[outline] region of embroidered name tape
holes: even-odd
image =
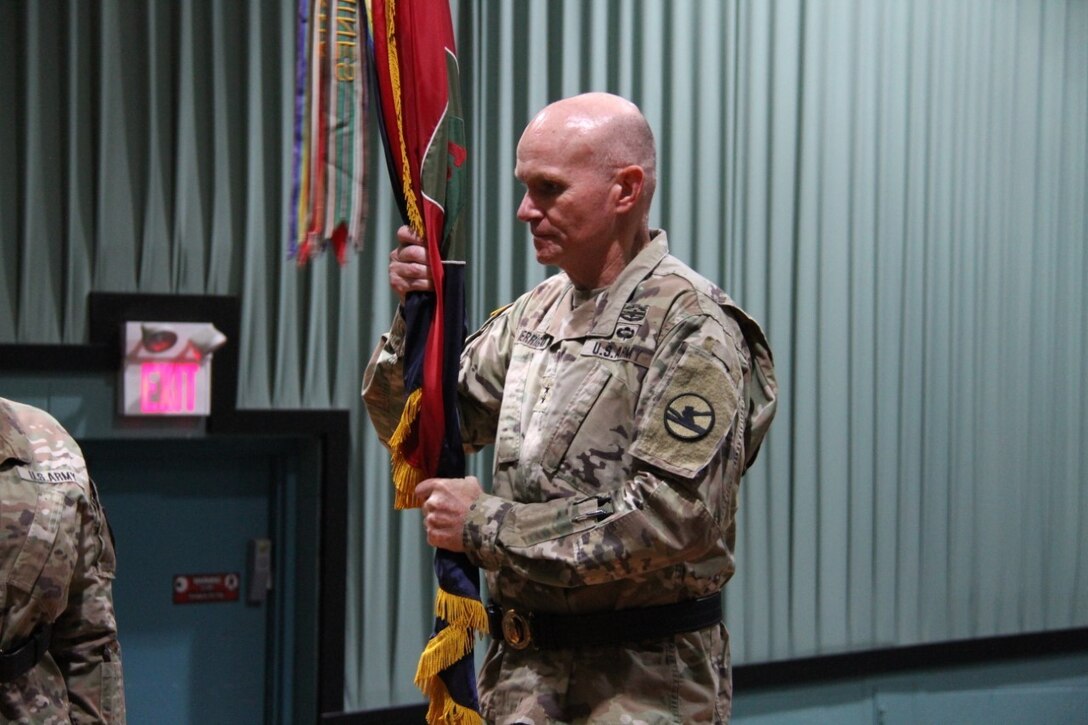
[[[75,471],[66,469],[61,469],[46,471],[35,471],[23,466],[18,466],[16,469],[21,479],[39,483],[55,483],[76,482],[78,479]]]

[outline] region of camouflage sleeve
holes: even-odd
[[[495,438],[506,375],[509,366],[513,340],[510,330],[513,323],[513,306],[509,305],[495,311],[480,329],[474,333],[466,340],[459,377],[459,402],[462,421],[462,438],[467,449],[476,450],[493,442]]]
[[[71,723],[124,723],[126,718],[121,657],[112,594],[116,560],[111,536],[93,482],[87,499],[80,502],[80,538],[67,607],[54,623],[53,641],[50,649],[64,676],[69,698]]]
[[[722,544],[733,515],[733,494],[728,473],[734,447],[730,445],[740,397],[741,360],[731,335],[719,323],[703,317],[678,326],[660,346],[646,378],[637,407],[629,470],[601,470],[600,481],[615,480],[593,496],[574,496],[537,503],[516,503],[485,494],[479,497],[468,514],[463,539],[468,557],[484,569],[506,568],[527,579],[551,586],[573,587],[635,577],[680,563],[698,560]]]
[[[698,559],[721,538],[722,532],[704,505],[687,487],[675,485],[666,479],[643,472],[620,489],[590,497],[558,499],[541,503],[513,503],[485,493],[475,501],[467,519],[464,536],[466,552],[472,562],[485,569],[508,568],[527,579],[552,586],[571,587],[596,584],[642,575],[680,562]]]
[[[405,401],[402,358],[404,353],[404,342],[406,325],[402,310],[398,307],[390,331],[383,335],[373,352],[364,374],[362,396],[371,420],[382,443],[388,445],[389,439],[398,426]]]

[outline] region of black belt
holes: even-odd
[[[9,650],[0,650],[0,682],[10,682],[17,679],[30,670],[34,668],[49,649],[51,639],[52,627],[50,623],[45,623],[37,628],[30,638],[13,649]]]
[[[706,597],[666,605],[583,614],[560,614],[533,612],[511,608],[505,609],[493,602],[487,608],[491,637],[503,640],[511,648],[521,650],[531,646],[541,649],[556,649],[616,644],[661,639],[672,635],[700,630],[721,623],[723,614],[720,592]]]

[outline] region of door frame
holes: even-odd
[[[350,461],[350,415],[346,409],[281,409],[239,410],[236,405],[239,374],[240,301],[232,296],[114,293],[92,292],[88,295],[90,330],[88,344],[0,344],[0,372],[120,372],[122,361],[122,328],[125,321],[210,322],[227,337],[228,343],[214,355],[210,414],[206,420],[206,437],[260,436],[285,436],[317,439],[320,450],[320,511],[317,633],[316,721],[343,710],[345,658],[348,473]]]

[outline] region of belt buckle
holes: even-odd
[[[507,609],[503,614],[501,624],[503,638],[512,649],[523,650],[529,646],[532,641],[530,617],[513,609]]]

